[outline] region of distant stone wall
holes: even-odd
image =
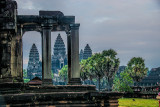
[[[155,93],[141,93],[135,92],[137,93],[125,93],[123,97],[126,98],[139,98],[152,99],[156,99],[156,96],[159,94]]]

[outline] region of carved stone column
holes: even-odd
[[[52,85],[51,69],[51,27],[53,26],[42,26],[42,79],[43,85]]]
[[[80,24],[71,24],[70,27],[71,31],[70,38],[71,42],[71,46],[70,47],[70,43],[69,41],[69,46],[71,49],[71,78],[69,82],[69,84],[74,85],[80,85],[81,83],[80,79],[80,75],[79,60],[79,28]]]
[[[12,34],[11,34],[8,32],[2,32],[4,33],[0,33],[0,51],[1,49],[0,56],[0,83],[5,82],[12,82],[11,73],[11,62],[10,64],[11,60],[11,42]]]

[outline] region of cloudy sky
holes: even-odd
[[[121,62],[120,65],[126,65],[129,60],[133,57],[143,57],[145,60],[146,66],[150,68],[160,67],[160,8],[160,0],[16,0],[18,4],[18,15],[38,15],[40,10],[50,10],[57,11],[55,10],[61,11],[66,15],[74,15],[76,18],[76,22],[81,24],[80,27],[80,49],[84,49],[85,45],[88,43],[92,49],[93,52],[101,52],[111,48],[117,51],[119,57]],[[39,33],[35,32],[28,32],[23,35],[24,64],[24,68],[28,67],[27,66],[29,51],[33,43],[37,43],[36,44],[41,55],[41,37]],[[66,36],[65,32],[53,32],[52,35],[52,54],[53,50],[54,43],[58,33],[60,33],[66,45]]]

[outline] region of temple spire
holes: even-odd
[[[84,59],[89,59],[87,58],[92,56],[92,51],[89,45],[90,44],[87,44],[84,49],[83,58]]]
[[[39,53],[37,48],[34,42],[30,50],[29,57],[28,65],[27,70],[27,75],[29,79],[32,79],[37,76],[37,77],[42,78],[42,70],[39,59]]]
[[[60,34],[58,34],[57,38],[56,38],[53,50],[52,61],[52,69],[53,73],[57,73],[58,75],[58,70],[59,70],[65,65],[67,65],[67,58],[65,45],[62,38]]]

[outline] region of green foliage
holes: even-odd
[[[111,49],[107,50],[105,50],[101,53],[105,56],[108,56],[112,58],[115,58],[117,54],[117,52],[115,50]]]
[[[97,53],[88,59],[89,61],[88,65],[90,69],[91,70],[89,70],[93,77],[99,78],[103,78],[104,74],[104,67],[105,69],[104,65],[105,61],[104,63],[105,59],[105,57],[100,54],[101,53]]]
[[[127,92],[132,92],[132,90],[130,86],[133,85],[133,81],[138,82],[147,75],[148,68],[146,68],[144,63],[144,59],[143,59],[140,57],[133,57],[128,63],[126,69],[125,67],[124,73],[123,71],[120,75],[120,77],[118,77],[116,76],[114,80],[114,84],[113,89],[114,91]]]
[[[124,107],[159,107],[158,100],[154,99],[149,99],[135,98],[122,98],[118,100],[119,102],[119,106]]]
[[[113,86],[113,91],[126,92],[133,92],[132,88],[129,86],[133,85],[133,79],[129,76],[131,75],[127,72],[127,68],[125,71],[121,72],[119,78],[116,74],[114,81],[112,82],[114,83]]]
[[[64,65],[66,66],[63,66],[59,73],[59,75],[62,80],[64,80],[65,83],[68,79],[68,65]]]
[[[51,71],[51,76],[53,80],[54,78],[54,74],[52,70]]]
[[[82,60],[80,63],[80,78],[84,81],[89,78],[91,79],[92,78],[89,71],[90,70],[89,63],[88,65],[89,60]]]
[[[27,70],[25,69],[23,69],[23,77],[27,77]]]
[[[101,80],[104,76],[105,60],[105,58],[102,54],[98,53],[89,58],[90,73],[92,76],[93,77],[97,78],[99,83],[98,82],[99,86],[99,92],[100,90],[100,82]]]
[[[128,62],[127,66],[128,72],[129,70],[130,75],[133,79],[135,82],[140,82],[142,78],[143,79],[147,74],[148,68],[145,67],[144,59],[140,57],[134,57]]]
[[[108,49],[110,50],[104,50],[102,53],[103,56],[105,56],[105,63],[104,61],[105,65],[105,68],[104,68],[106,76],[110,78],[114,76],[115,72],[118,70],[120,62],[118,57],[117,59],[116,57],[117,53],[115,53],[117,52],[112,49]]]
[[[108,49],[110,50],[106,50],[101,53],[97,53],[94,55],[93,55],[89,58],[85,60],[82,60],[80,64],[81,66],[81,79],[84,80],[88,79],[92,80],[94,78],[98,79],[99,83],[99,91],[100,89],[100,81],[105,75],[108,79],[106,80],[109,80],[109,78],[112,78],[115,73],[118,69],[119,65],[120,62],[118,58],[116,58],[117,53],[112,49]]]
[[[24,83],[28,83],[30,80],[31,79],[24,79]]]
[[[26,78],[27,76],[27,70],[25,69],[23,69],[23,78]],[[26,83],[30,81],[30,79],[23,79],[24,81],[24,83]]]
[[[107,85],[108,91],[109,91],[112,85],[113,78],[115,75],[115,74],[118,70],[120,62],[119,58],[116,58],[117,52],[112,49],[108,49],[110,50],[104,50],[102,53],[103,57],[104,55],[105,57],[104,65],[105,63],[104,68],[105,66],[104,70],[107,81]]]

